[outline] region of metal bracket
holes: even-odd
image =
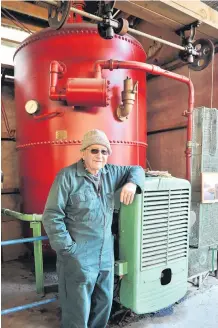
[[[103,21],[98,24],[98,29],[99,35],[105,39],[112,39],[114,36],[114,27],[116,27],[114,23],[115,23],[113,19],[112,20],[112,15],[113,9],[110,2],[108,3],[103,2],[102,5],[101,9],[103,16]]]
[[[113,14],[114,1],[102,1],[101,3],[100,12],[102,16],[103,20],[102,22],[98,23],[98,31],[100,36],[105,39],[111,39],[115,36],[113,35],[116,34],[122,35],[126,34],[128,30],[129,24],[127,20],[121,18],[117,20],[113,19],[113,17],[112,12]]]
[[[182,41],[182,45],[185,46],[190,42],[193,42],[196,32],[196,28],[200,26],[201,22],[201,21],[198,20],[190,24],[188,24],[179,29],[174,32],[181,37]],[[190,35],[187,37],[186,38],[185,33],[186,31],[190,31]]]
[[[180,51],[179,55],[182,60],[188,63],[193,63],[195,58],[198,54],[193,44],[196,32],[196,28],[200,26],[201,22],[200,21],[196,21],[192,23],[184,26],[176,31],[175,33],[181,37],[181,41],[182,45],[185,49],[184,51]],[[186,36],[185,33],[186,31],[190,31],[190,32],[189,36]]]

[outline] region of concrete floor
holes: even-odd
[[[137,328],[218,328],[218,280],[210,276],[204,281],[204,285],[199,289],[189,284],[189,290],[187,296],[184,301],[164,311],[151,315],[137,316],[129,312],[127,313],[123,312],[120,316],[116,317],[116,321],[112,324],[110,324],[110,328],[126,327]],[[38,296],[34,291],[35,281],[32,271],[32,264],[27,260],[25,261],[13,261],[2,264],[2,309],[8,308],[38,301],[48,298],[52,298],[56,293],[50,293],[45,297]],[[49,304],[8,315],[2,316],[2,328],[59,328],[60,324],[60,312],[57,301]],[[48,268],[45,264],[45,283],[51,287],[57,282],[56,274],[49,264]]]

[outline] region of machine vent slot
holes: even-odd
[[[141,249],[141,271],[146,270],[148,268],[163,265],[169,265],[170,262],[182,258],[187,257],[188,239],[188,226],[189,204],[190,198],[189,189],[174,189],[176,190],[156,191],[144,191],[142,232]]]

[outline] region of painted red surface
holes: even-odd
[[[32,36],[25,40],[15,55],[15,88],[17,131],[17,147],[19,154],[19,160],[21,187],[21,192],[23,203],[22,212],[27,213],[42,213],[51,184],[60,169],[80,159],[80,144],[83,134],[90,129],[96,128],[105,131],[111,143],[113,154],[109,159],[109,163],[124,165],[137,165],[146,166],[146,83],[145,72],[128,69],[110,71],[105,69],[102,73],[102,78],[110,81],[110,90],[106,93],[109,98],[109,105],[105,107],[90,106],[73,108],[64,101],[54,101],[49,98],[50,72],[50,65],[52,61],[58,61],[64,63],[66,67],[66,72],[58,82],[59,88],[64,88],[69,78],[95,78],[94,65],[97,60],[110,60],[108,59],[145,62],[146,55],[140,43],[132,37],[127,35],[123,37],[117,35],[111,40],[104,40],[98,35],[96,25],[83,23],[67,25],[58,31],[47,29]],[[121,93],[123,89],[123,81],[127,76],[138,82],[138,92],[133,110],[126,122],[121,122],[116,115],[117,108],[121,102]],[[34,117],[25,111],[25,103],[31,99],[35,99],[40,105],[40,110]],[[89,92],[84,103],[88,104]],[[62,115],[51,115],[61,111]]]

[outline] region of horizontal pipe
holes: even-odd
[[[34,116],[34,119],[37,120],[49,119],[53,118],[57,116],[62,116],[64,113],[59,110],[58,110],[56,111],[55,111],[48,113],[36,116]]]
[[[1,246],[5,246],[17,244],[29,242],[31,242],[43,240],[47,240],[49,238],[46,236],[38,236],[40,237],[35,237],[25,238],[13,240],[2,241],[1,244]]]
[[[170,128],[162,129],[159,130],[149,131],[147,133],[148,136],[151,135],[162,133],[164,133],[174,131],[183,130],[187,128],[187,125],[183,125],[183,126],[174,127]]]
[[[181,50],[185,50],[185,47],[175,44],[166,40],[164,40],[154,36],[148,34],[131,28],[128,28],[128,32],[132,34],[142,36],[152,40],[157,41],[164,44],[175,48]]]
[[[41,222],[42,220],[42,215],[38,214],[25,214],[18,212],[14,211],[4,208],[2,208],[1,211],[1,213],[5,215],[10,216],[23,221],[34,222]]]
[[[11,141],[15,142],[17,140],[15,138],[11,137],[3,137],[2,136],[1,141]]]
[[[28,304],[7,309],[1,311],[1,315],[5,315],[20,311],[28,309],[42,305],[48,304],[57,300],[57,298],[52,298],[50,299],[49,299]]]
[[[180,50],[186,50],[185,47],[178,45],[168,41],[162,39],[145,33],[131,28],[128,28],[128,32],[132,34],[139,35],[150,39],[162,43]],[[100,17],[75,8],[73,6],[70,10],[75,13],[80,14],[80,15],[91,19],[96,21],[101,22],[103,21],[103,18]]]
[[[19,189],[18,191],[13,190],[15,191],[1,191],[1,195],[7,195],[20,194],[20,193]]]
[[[101,22],[103,21],[103,18],[100,17],[89,13],[78,9],[73,7],[71,7],[70,10],[71,11],[80,15],[91,19],[96,21]]]

